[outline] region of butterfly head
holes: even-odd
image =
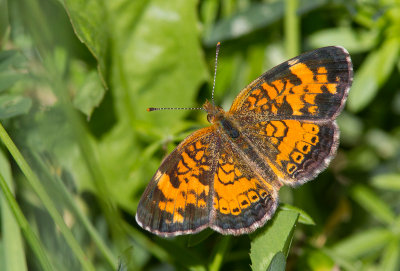
[[[207,100],[206,101],[203,106],[204,110],[208,113],[207,115],[207,119],[210,123],[214,123],[221,119],[223,116],[225,112],[222,108],[213,104]]]

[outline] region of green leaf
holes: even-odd
[[[2,72],[10,69],[10,66],[18,65],[23,62],[22,55],[16,50],[8,50],[4,51],[0,51],[0,72]]]
[[[11,87],[18,81],[25,77],[25,75],[16,73],[14,72],[6,72],[8,73],[2,72],[4,73],[0,73],[0,92],[8,89]]]
[[[373,186],[380,189],[384,189],[392,191],[400,191],[400,174],[398,173],[389,173],[387,174],[382,174],[374,176],[371,183]]]
[[[163,135],[170,132],[188,112],[183,110],[179,111],[147,112],[147,107],[194,107],[196,94],[201,83],[206,79],[207,73],[200,44],[196,8],[198,4],[194,1],[176,0],[172,1],[154,0],[141,7],[137,1],[121,0],[119,5],[111,6],[115,15],[114,27],[115,31],[112,35],[119,41],[112,52],[114,72],[111,81],[116,98],[115,105],[118,116],[122,119],[131,119],[132,123],[138,120],[145,120],[158,129],[158,134]],[[131,26],[134,19],[135,27]]]
[[[188,239],[188,247],[193,247],[199,244],[210,237],[214,232],[214,231],[208,228],[197,234],[191,235],[190,235]]]
[[[351,195],[353,199],[357,202],[369,213],[374,216],[380,221],[388,225],[389,225],[395,221],[395,215],[388,205],[383,201],[370,189],[365,186],[357,185],[351,189]]]
[[[396,271],[400,270],[400,242],[398,238],[391,240],[390,242],[385,249],[383,253],[382,261],[381,261],[379,270],[392,271]]]
[[[27,113],[31,107],[32,101],[28,98],[20,96],[10,95],[1,95],[0,98],[0,119],[4,119]]]
[[[0,50],[1,48],[1,47],[4,43],[4,41],[9,30],[9,24],[8,13],[7,0],[0,0]]]
[[[280,207],[280,209],[285,210],[298,212],[299,213],[299,217],[298,222],[303,224],[310,225],[315,225],[315,223],[311,216],[308,214],[303,210],[294,206],[287,204],[281,204]]]
[[[334,264],[338,266],[343,268],[344,270],[351,271],[359,271],[361,268],[361,263],[358,261],[352,261],[352,259],[349,259],[342,256],[343,253],[341,251],[342,254],[338,254],[332,249],[326,248],[326,247],[321,249],[321,251],[325,253],[327,255],[333,260]],[[326,270],[330,270],[332,269],[328,269]]]
[[[317,249],[319,250],[312,250],[309,254],[307,258],[307,263],[311,271],[312,270],[331,270],[335,267],[335,263],[329,255],[328,255],[322,250]]]
[[[390,75],[398,59],[399,55],[400,44],[397,38],[392,38],[384,41],[380,48],[370,53],[355,75],[353,85],[349,94],[348,107],[352,112],[357,112],[365,108],[374,98],[377,94],[378,90],[386,81]]]
[[[369,253],[376,252],[380,250],[384,246],[394,237],[390,230],[384,229],[378,228],[380,229],[373,229],[364,231],[357,234],[350,235],[350,237],[339,242],[335,244],[332,248],[334,253],[347,259],[356,259]]]
[[[285,255],[281,252],[277,252],[272,259],[271,263],[268,268],[267,271],[285,271],[286,263],[286,259]]]
[[[77,84],[79,89],[77,91],[73,101],[74,106],[77,108],[89,117],[90,117],[93,111],[100,103],[104,97],[105,91],[102,85],[101,85],[98,73],[91,71],[86,74],[84,81],[81,85]]]
[[[19,72],[17,68],[24,64],[25,60],[19,52],[15,50],[9,50],[5,51],[1,51],[0,54],[0,92],[8,89],[14,85],[18,81],[27,76],[21,72]]]
[[[252,270],[257,271],[266,270],[270,264],[273,258],[278,252],[282,252],[286,256],[288,255],[295,227],[300,213],[288,210],[279,210],[275,215],[272,221],[271,221],[263,228],[259,230],[254,234],[251,235],[251,249],[250,256],[252,264]]]
[[[107,19],[108,17],[105,10],[104,1],[90,0],[83,1],[75,0],[64,0],[64,4],[77,37],[85,44],[96,59],[97,59],[99,72],[104,86],[106,86],[105,77],[107,73],[107,64],[109,45],[109,34],[108,23],[110,23]]]
[[[308,40],[309,44],[314,48],[335,45],[341,45],[349,51],[353,53],[359,53],[367,51],[371,49],[377,42],[378,34],[376,31],[356,31],[350,27],[339,27],[337,28],[323,29],[312,34]]]
[[[363,134],[364,127],[362,119],[353,114],[347,112],[347,111],[343,111],[337,119],[338,124],[340,128],[340,141],[346,144],[355,145],[356,145],[360,142],[360,138],[364,135]]]
[[[2,226],[1,224],[2,231],[4,250],[4,255],[5,259],[4,264],[5,270],[20,270],[22,271],[27,270],[27,265],[25,259],[25,255],[22,237],[19,226],[2,192],[0,192],[0,200],[1,218]],[[0,171],[3,176],[5,181],[12,191],[12,193],[14,189],[14,185],[11,172],[11,168],[9,162],[6,157],[2,150],[0,151]]]
[[[249,6],[246,10],[242,11],[227,19],[220,20],[204,39],[205,44],[210,45],[216,44],[216,42],[237,38],[259,29],[267,26],[275,22],[283,17],[285,8],[285,1],[276,1],[269,3],[256,3]],[[298,7],[298,14],[302,14],[308,11],[320,7],[329,1],[325,0],[300,0]]]

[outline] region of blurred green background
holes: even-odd
[[[400,270],[400,1],[297,0],[259,1],[208,0],[202,1],[180,0],[63,0],[0,0],[0,138],[3,143],[0,154],[1,217],[0,254],[0,270],[315,270]],[[139,228],[134,219],[139,198],[164,156],[191,132],[208,124],[202,111],[168,111],[148,113],[146,107],[200,107],[211,94],[215,47],[218,40],[222,42],[216,84],[216,102],[227,110],[239,91],[266,70],[305,51],[328,45],[341,45],[350,52],[356,76],[345,109],[338,119],[341,132],[341,144],[337,156],[328,169],[314,180],[296,189],[284,188],[280,191],[281,205],[273,220],[254,234],[237,237],[222,236],[209,230],[196,235],[163,240]]]

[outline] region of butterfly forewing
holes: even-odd
[[[164,236],[172,236],[181,234],[198,232],[208,226],[209,220],[211,193],[210,181],[215,170],[215,160],[212,158],[215,156],[216,146],[215,142],[218,137],[215,135],[215,125],[202,129],[194,133],[187,138],[164,160],[147,187],[139,203],[136,219],[142,227],[154,233]]]
[[[318,49],[301,55],[279,65],[266,72],[248,86],[237,96],[229,112],[234,115],[239,119],[244,118],[255,118],[256,121],[260,119],[270,120],[291,119],[316,120],[334,119],[341,110],[347,97],[352,80],[352,66],[349,55],[345,49],[341,47],[330,46]]]

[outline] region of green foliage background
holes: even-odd
[[[3,143],[0,154],[1,219],[0,253],[0,270],[284,270],[400,270],[400,1],[396,0],[373,1],[317,0],[254,1],[212,0],[114,0],[0,0],[0,138]],[[281,205],[274,218],[253,234],[239,237],[222,236],[208,229],[197,235],[163,239],[142,231],[133,219],[140,196],[164,156],[192,131],[207,124],[204,113],[195,111],[146,112],[146,107],[199,107],[211,93],[216,41],[222,41],[216,87],[216,102],[227,110],[239,91],[264,71],[304,51],[328,45],[341,45],[349,50],[354,64],[355,77],[346,108],[338,120],[341,131],[341,145],[336,158],[328,169],[314,180],[296,189],[283,188],[280,192]]]

